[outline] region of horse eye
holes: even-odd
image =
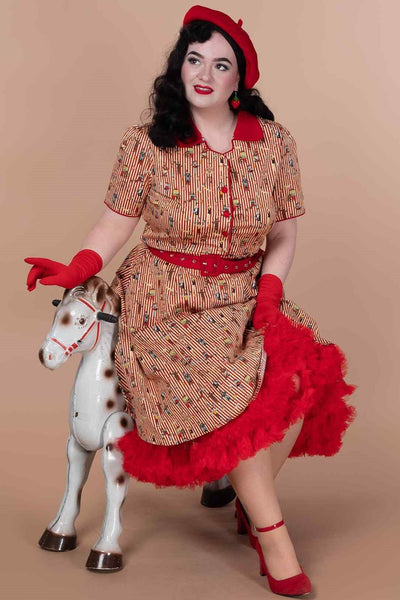
[[[53,298],[52,303],[54,306],[58,306],[61,302],[61,300],[59,299],[54,299]]]
[[[81,325],[85,324],[86,320],[85,318],[81,317],[78,322],[79,322],[80,326]]]

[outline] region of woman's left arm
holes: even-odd
[[[270,273],[275,275],[281,279],[282,283],[286,280],[292,264],[294,257],[296,245],[297,229],[297,218],[293,218],[275,222],[267,237],[266,248],[261,270],[261,276]]]

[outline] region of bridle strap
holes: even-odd
[[[78,341],[81,342],[89,333],[96,325],[97,330],[96,333],[95,340],[92,346],[88,351],[92,351],[96,345],[98,341],[100,333],[101,322],[97,320],[94,320]],[[52,337],[50,340],[57,344],[64,350],[65,356],[69,356],[77,347],[78,349],[78,343],[74,342],[68,347],[63,344],[56,338]],[[98,312],[98,309],[86,300],[79,298],[75,298],[84,304],[88,307],[94,312]],[[99,311],[103,311],[103,310],[107,301],[104,301]]]

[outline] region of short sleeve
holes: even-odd
[[[279,124],[279,130],[281,138],[281,150],[278,168],[277,169],[276,178],[273,190],[273,196],[277,212],[277,216],[276,221],[280,221],[285,220],[303,215],[305,211],[304,201],[299,163],[297,153],[297,148],[295,140],[287,128]]]
[[[118,213],[125,216],[137,217],[141,214],[143,206],[151,186],[153,170],[153,155],[150,140],[147,133],[146,126],[131,126],[124,132],[112,171],[109,184],[104,202],[109,208]]]

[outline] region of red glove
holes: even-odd
[[[100,255],[95,251],[88,249],[83,249],[76,254],[68,265],[44,258],[28,257],[24,259],[26,263],[34,265],[29,272],[27,279],[27,283],[28,291],[33,291],[36,287],[36,282],[39,278],[42,285],[58,285],[65,288],[70,289],[82,283],[87,279],[100,271],[103,265],[103,261]]]
[[[273,274],[265,274],[261,276],[258,285],[258,290],[256,307],[252,318],[253,324],[256,329],[261,329],[269,324],[272,325],[276,322],[280,312],[278,308],[283,294],[283,287],[281,279],[277,276]]]

